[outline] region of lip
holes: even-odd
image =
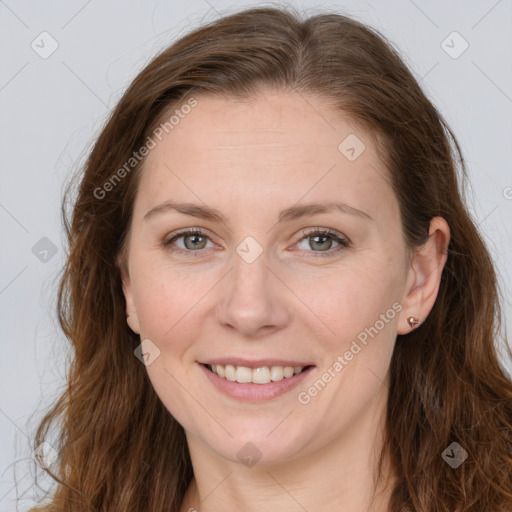
[[[217,390],[231,398],[249,402],[259,402],[271,400],[290,391],[301,383],[316,367],[311,365],[299,374],[278,381],[265,384],[243,383],[233,382],[217,375],[207,368],[205,364],[225,364],[220,362],[198,363],[200,369],[210,382],[214,385]],[[286,364],[286,366],[303,366],[300,364]],[[226,360],[224,361],[233,361],[233,359]],[[269,366],[265,364],[261,366]],[[276,363],[275,365],[281,365]]]
[[[273,359],[267,359],[249,360],[241,358],[221,358],[219,359],[213,359],[199,362],[200,364],[209,365],[219,364],[223,365],[244,366],[253,369],[261,367],[282,366],[288,366],[295,367],[299,366],[303,367],[310,366],[314,366],[312,362],[289,361]]]

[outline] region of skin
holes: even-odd
[[[424,321],[435,303],[451,230],[442,217],[431,220],[429,241],[411,256],[404,242],[397,199],[388,182],[389,177],[368,134],[320,98],[279,91],[268,91],[243,101],[198,94],[196,107],[148,154],[135,202],[123,279],[129,327],[159,348],[161,354],[146,368],[154,389],[168,410],[185,429],[195,475],[181,510],[219,511],[317,511],[343,507],[344,512],[388,511],[390,488],[379,484],[374,502],[370,505],[388,395],[389,364],[397,335],[412,331],[406,319],[412,315]],[[299,387],[273,399],[257,404],[230,398],[220,393],[205,376],[197,362],[225,356],[310,361],[316,366]],[[298,402],[298,393],[309,389],[365,329],[375,324],[397,301],[402,307],[307,405]],[[335,211],[277,223],[279,213],[292,205],[341,201],[369,215],[371,219]],[[145,213],[168,200],[205,205],[219,210],[226,218],[226,223],[168,211],[144,220]],[[349,134],[355,134],[367,147],[357,159],[351,162],[337,148]],[[247,236],[253,237],[264,251],[253,263],[247,263],[235,250]],[[352,242],[346,249],[332,239],[307,238],[311,228],[329,228]],[[240,461],[236,453],[250,441],[262,456],[251,468]],[[182,237],[166,247],[162,244],[183,228],[201,228],[207,238]],[[188,251],[186,255],[173,252],[173,248]],[[386,476],[391,483],[393,475],[386,467]]]

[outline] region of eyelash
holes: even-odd
[[[351,245],[350,241],[346,238],[339,235],[334,231],[327,229],[316,228],[309,231],[303,230],[303,237],[297,240],[296,243],[298,243],[305,239],[317,236],[326,237],[330,238],[339,244],[339,247],[331,250],[325,251],[306,251],[311,252],[315,255],[312,257],[328,257],[332,255],[350,247]]]
[[[306,251],[314,254],[313,258],[320,257],[328,257],[351,246],[351,242],[347,238],[342,237],[332,230],[316,228],[308,232],[303,231],[303,237],[298,239],[296,243],[300,242],[307,238],[318,236],[327,236],[341,245],[333,250],[323,251]],[[163,242],[163,246],[167,248],[174,241],[185,236],[190,236],[195,235],[209,239],[209,237],[202,231],[198,229],[188,229],[180,232],[168,240]],[[178,248],[172,248],[172,251],[179,254],[192,255],[198,258],[205,249],[195,251]]]

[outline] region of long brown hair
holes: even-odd
[[[138,180],[145,159],[130,160],[148,141],[163,118],[194,94],[219,94],[229,97],[248,97],[266,87],[317,95],[332,100],[334,107],[374,135],[381,160],[386,164],[401,211],[404,237],[409,249],[424,244],[428,236],[429,220],[438,215],[447,220],[452,236],[436,302],[424,324],[406,336],[398,335],[391,363],[389,398],[381,463],[388,456],[398,477],[392,495],[390,511],[452,512],[459,507],[466,512],[510,512],[512,508],[512,383],[500,363],[497,345],[501,332],[499,290],[491,257],[465,205],[462,186],[466,177],[465,163],[456,138],[390,43],[375,30],[340,14],[317,14],[304,20],[291,9],[255,8],[226,16],[191,32],[163,51],[136,77],[112,113],[89,155],[80,181],[71,219],[65,223],[70,251],[59,287],[59,321],[74,350],[66,390],[43,418],[35,436],[34,448],[43,443],[51,425],[59,425],[58,462],[47,470],[57,483],[50,504],[32,511],[178,511],[193,474],[184,431],[160,401],[134,351],[141,340],[127,327],[119,264],[124,264],[126,242]],[[443,460],[442,453],[454,441],[469,454],[456,470]]]

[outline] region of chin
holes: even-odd
[[[256,465],[276,465],[286,462],[298,455],[305,446],[309,445],[315,436],[308,432],[301,431],[296,422],[293,426],[293,430],[290,430],[293,413],[285,420],[281,417],[256,420],[250,418],[246,420],[224,422],[224,426],[231,436],[221,428],[217,429],[218,435],[212,437],[212,430],[198,434],[204,444],[208,445],[211,450],[230,461],[250,467]]]

